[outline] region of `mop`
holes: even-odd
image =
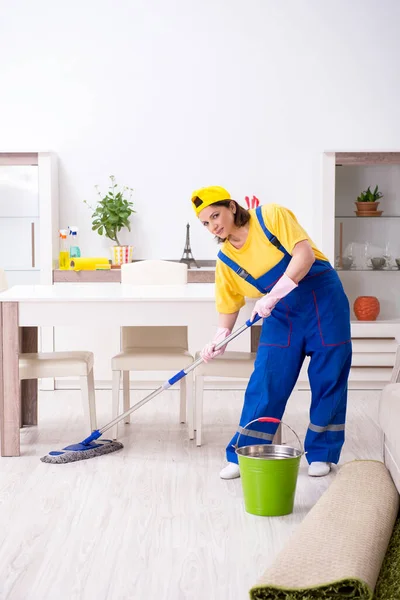
[[[185,376],[203,362],[203,358],[201,356],[186,368],[180,371],[150,394],[100,429],[95,430],[85,439],[81,442],[66,447],[61,450],[52,451],[40,459],[43,463],[58,464],[63,464],[88,459],[107,454],[117,451],[123,448],[123,444],[117,441],[106,439],[97,441],[104,433],[165,390],[169,389],[173,385]],[[257,314],[252,321],[250,319],[243,325],[214,347],[218,350],[240,335],[244,331],[258,321],[261,317]]]

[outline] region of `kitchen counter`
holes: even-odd
[[[57,269],[53,270],[53,283],[120,283],[121,279],[121,270],[116,268],[117,269],[86,271],[61,270]],[[188,283],[215,283],[215,266],[210,267],[192,268],[188,270]]]

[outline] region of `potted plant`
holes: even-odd
[[[378,206],[379,204],[378,200],[384,196],[378,189],[378,185],[376,185],[374,191],[371,191],[370,186],[358,196],[357,200],[355,203],[357,207],[356,216],[380,216],[383,211],[377,211]]]
[[[125,186],[120,190],[114,176],[111,174],[109,188],[104,197],[97,184],[95,187],[100,199],[95,209],[86,200],[84,201],[93,212],[92,215],[92,230],[116,243],[112,248],[112,264],[119,265],[123,263],[132,262],[133,246],[129,245],[121,245],[118,235],[122,228],[127,228],[130,232],[130,217],[134,212],[131,200],[133,192],[132,188]]]

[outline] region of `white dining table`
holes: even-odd
[[[37,385],[35,381],[19,381],[19,352],[37,352],[38,327],[73,326],[85,327],[104,324],[116,327],[145,325],[160,326],[188,326],[189,332],[191,323],[218,324],[214,293],[215,288],[213,283],[194,283],[183,285],[151,285],[143,286],[114,283],[64,283],[59,285],[23,285],[15,286],[0,294],[0,420],[1,456],[20,456],[20,426],[37,424]],[[254,301],[250,300],[241,311],[241,321],[249,318]]]

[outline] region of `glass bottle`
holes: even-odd
[[[385,259],[385,268],[389,270],[392,268],[392,259],[393,259],[390,242],[386,242],[385,246],[385,250],[383,256]]]
[[[68,231],[62,228],[59,232],[60,239],[59,254],[59,270],[68,270],[70,261],[69,258],[69,250],[67,237]]]
[[[370,244],[369,242],[365,242],[364,245],[364,268],[367,269],[371,268],[371,261],[370,263],[371,257]]]
[[[71,237],[70,242],[70,246],[69,255],[71,259],[74,258],[81,257],[81,252],[78,243],[78,228],[74,226],[69,226],[69,233]]]

